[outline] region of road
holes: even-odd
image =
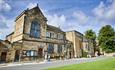
[[[44,62],[36,64],[24,65],[15,66],[1,67],[0,70],[43,70],[49,68],[56,67],[69,65],[73,64],[77,64],[82,63],[95,61],[105,59],[108,57],[96,57],[94,58],[80,58],[65,60],[60,60],[49,62]]]

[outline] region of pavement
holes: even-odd
[[[73,64],[77,64],[82,63],[96,61],[101,60],[109,58],[110,57],[101,56],[100,57],[88,58],[76,58],[72,59],[62,60],[51,61],[47,61],[36,63],[38,62],[24,63],[18,63],[20,62],[16,63],[12,63],[4,64],[0,64],[0,70],[43,70],[48,68],[57,67],[69,65]]]

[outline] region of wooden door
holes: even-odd
[[[44,49],[40,48],[38,50],[38,57],[41,58],[43,57],[43,50]]]
[[[1,62],[6,62],[6,58],[7,52],[2,52],[1,55]]]
[[[21,51],[17,50],[15,52],[15,60],[13,61],[19,61],[20,52]]]

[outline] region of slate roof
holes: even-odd
[[[59,28],[51,25],[47,25],[47,30],[51,30],[57,32],[62,32],[65,33]]]

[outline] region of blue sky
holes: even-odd
[[[13,31],[14,29],[15,22],[14,21],[17,16],[24,10],[28,8],[32,8],[36,6],[38,2],[40,8],[45,16],[47,17],[48,21],[47,23],[51,25],[53,25],[61,28],[65,31],[67,31],[76,30],[82,33],[89,29],[92,29],[98,34],[99,29],[103,26],[108,24],[115,28],[115,0],[0,0],[0,39],[5,39],[5,36]]]

